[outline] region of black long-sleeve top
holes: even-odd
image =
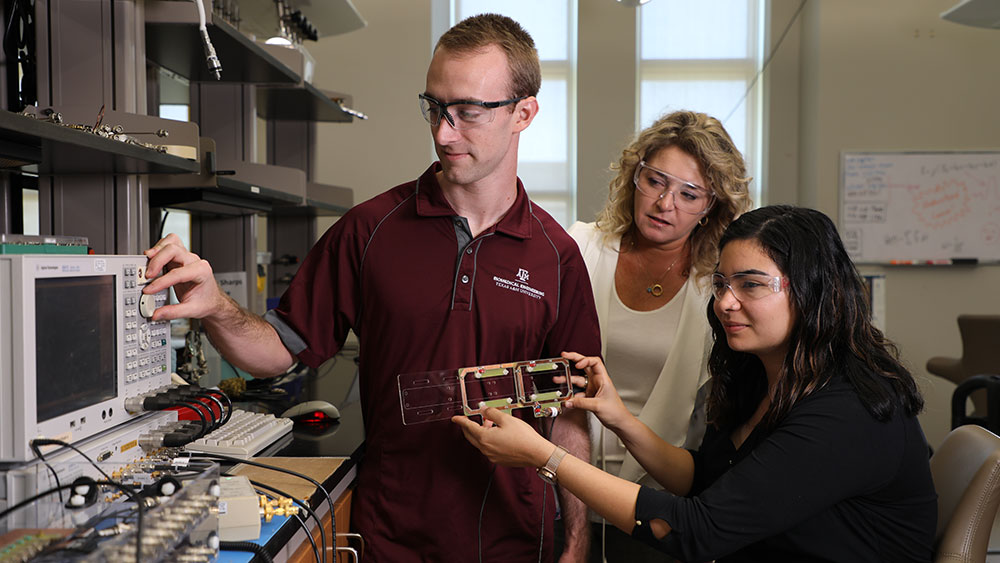
[[[852,386],[842,377],[834,377],[826,386],[796,404],[771,432],[756,428],[737,450],[731,440],[732,429],[708,429],[700,450],[692,453],[695,460],[695,481],[689,497],[679,497],[643,486],[637,498],[635,537],[687,562],[717,560],[721,563],[758,561],[777,562],[931,562],[937,505],[929,468],[927,443],[916,418],[905,415],[898,406],[889,422],[879,422],[868,413]],[[649,519],[664,519],[673,531],[659,541],[650,532]]]

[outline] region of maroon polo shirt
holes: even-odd
[[[441,168],[436,162],[418,180],[398,186],[353,208],[327,231],[304,261],[276,311],[267,315],[287,346],[303,362],[315,368],[337,352],[352,327],[360,341],[360,392],[366,431],[366,450],[353,503],[352,525],[365,537],[372,562],[478,561],[479,512],[486,496],[481,528],[483,560],[536,561],[542,545],[543,560],[551,560],[553,489],[546,489],[533,468],[497,468],[465,440],[459,428],[448,420],[403,426],[397,380],[399,374],[549,357],[568,349],[595,356],[600,352],[599,327],[587,271],[576,244],[547,213],[530,201],[518,179],[516,199],[501,221],[473,239],[445,198],[434,174]],[[540,427],[527,411],[521,413],[536,428]]]

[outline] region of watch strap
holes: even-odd
[[[545,465],[537,469],[537,473],[542,480],[553,485],[557,483],[557,470],[562,460],[568,452],[566,449],[560,446],[557,446],[546,462]]]

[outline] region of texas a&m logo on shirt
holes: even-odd
[[[498,287],[519,293],[535,299],[543,299],[546,293],[528,285],[530,274],[526,269],[519,267],[514,277],[518,280],[514,281],[498,276],[493,276],[493,280]]]

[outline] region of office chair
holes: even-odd
[[[1000,437],[977,425],[964,425],[950,432],[930,460],[930,466],[934,483],[938,496],[938,519],[935,540],[935,563],[985,563],[990,534],[1000,501]]]
[[[957,386],[952,396],[952,419],[951,428],[954,429],[966,424],[977,424],[995,433],[1000,432],[1000,375],[973,375]],[[985,392],[987,408],[984,416],[974,416],[967,413],[967,400]]]
[[[926,368],[929,373],[943,377],[957,384],[961,384],[971,376],[982,374],[1000,374],[1000,315],[959,315],[957,320],[962,341],[963,350],[961,358],[933,357],[927,361]],[[986,417],[989,410],[986,391],[977,391],[971,395],[976,417]],[[1000,432],[1000,428],[992,430]]]

